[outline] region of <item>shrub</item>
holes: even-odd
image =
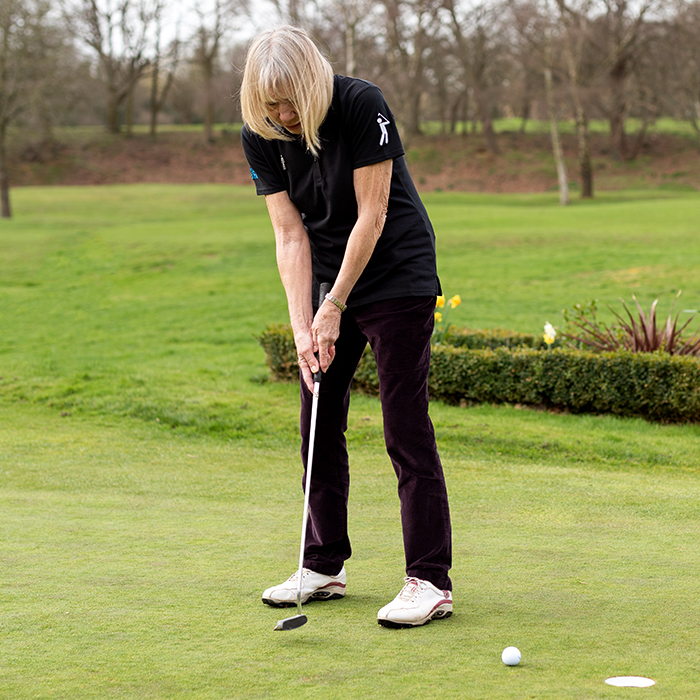
[[[446,344],[469,349],[495,349],[499,347],[525,347],[543,349],[547,347],[542,337],[500,328],[492,329],[480,329],[458,328],[452,326],[445,339]],[[560,346],[562,341],[555,341],[554,347]]]
[[[693,358],[670,356],[664,353],[634,353],[627,351],[612,353],[596,353],[572,349],[541,351],[530,349],[467,350],[458,348],[440,347],[433,350],[430,379],[431,395],[452,403],[463,400],[479,402],[529,404],[564,409],[575,412],[610,413],[623,416],[639,416],[663,422],[700,422],[700,361]]]
[[[265,351],[267,363],[275,379],[282,381],[291,381],[298,378],[298,371],[297,352],[291,327],[287,324],[270,324],[257,339]]]
[[[429,383],[431,396],[449,403],[478,402],[538,405],[578,412],[609,413],[622,416],[639,416],[662,422],[700,422],[700,360],[690,357],[672,356],[666,353],[594,352],[568,348],[538,349],[538,339],[531,335],[534,348],[524,344],[482,349],[450,345],[433,346]],[[290,327],[279,325],[269,327],[260,338],[274,376],[279,379],[290,380],[297,378],[296,353]],[[373,355],[367,347],[355,376],[354,388],[370,394],[378,394],[378,378]],[[489,330],[477,333],[488,342]],[[467,339],[474,331],[455,334]],[[509,336],[504,331],[501,340]]]
[[[632,297],[637,307],[638,317],[634,318],[623,299],[622,304],[629,320],[624,318],[608,305],[618,322],[609,326],[599,320],[596,315],[596,304],[592,302],[586,306],[576,305],[572,311],[564,313],[568,330],[563,335],[571,340],[584,345],[596,351],[615,351],[623,349],[635,352],[650,352],[663,351],[673,355],[700,356],[700,334],[696,334],[690,338],[683,338],[682,333],[692,321],[692,316],[682,326],[678,327],[679,313],[673,318],[673,310],[680,291],[674,301],[669,316],[660,326],[657,322],[656,309],[658,299],[652,303],[649,313],[645,313],[635,296]]]

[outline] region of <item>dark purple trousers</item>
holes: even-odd
[[[418,297],[383,301],[349,309],[343,313],[335,358],[321,382],[312,473],[309,521],[306,538],[304,566],[325,575],[337,575],[352,552],[346,523],[349,486],[349,463],[345,437],[350,396],[350,384],[366,344],[370,343],[377,363],[386,447],[397,476],[407,575],[427,580],[440,589],[452,590],[448,572],[451,566],[451,528],[447,494],[442,467],[436,446],[433,426],[428,414],[428,375],[430,360],[430,341],[434,323],[435,297]],[[301,408],[302,460],[306,464],[313,394],[301,383]]]

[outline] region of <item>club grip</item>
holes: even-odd
[[[319,300],[318,304],[319,308],[324,303],[326,294],[330,293],[332,286],[329,282],[325,282],[320,284],[319,289]]]
[[[324,302],[326,294],[330,293],[332,286],[329,282],[325,282],[320,284],[319,289],[319,294],[318,307],[320,308]],[[314,383],[321,381],[322,376],[322,372],[319,367],[319,372],[313,374],[313,379]],[[319,359],[317,352],[316,355],[316,359]]]

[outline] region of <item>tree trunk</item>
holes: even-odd
[[[418,91],[412,91],[415,93],[411,97],[409,104],[409,118],[407,126],[408,133],[411,135],[419,135],[422,133],[420,119],[420,109],[421,93]]]
[[[690,114],[689,121],[694,131],[697,138],[697,146],[700,151],[700,99],[695,104],[695,114]]]
[[[469,130],[470,100],[470,93],[468,88],[463,94],[462,103],[462,119],[461,132],[462,136],[466,138],[469,134]]]
[[[158,90],[159,68],[159,61],[157,55],[152,67],[151,84],[151,88],[149,105],[150,117],[149,133],[152,138],[156,138],[158,107]]]
[[[214,66],[214,60],[213,55],[208,57],[203,66],[204,72],[205,93],[204,124],[205,140],[209,143],[213,143],[215,139],[213,134],[214,112],[213,80]]]
[[[638,156],[643,146],[649,124],[649,119],[645,118],[644,117],[640,130],[635,139],[631,150],[628,150],[628,160],[635,160]]]
[[[355,48],[356,28],[356,21],[348,21],[346,26],[345,33],[346,73],[346,75],[350,77],[354,77],[356,70]]]
[[[130,139],[133,135],[133,109],[135,85],[132,85],[128,91],[125,102],[125,136]]]
[[[579,165],[581,182],[581,198],[586,199],[594,198],[594,178],[590,154],[590,139],[588,127],[588,121],[584,111],[577,111],[577,115],[576,124],[577,128],[578,148]]]
[[[527,124],[530,118],[531,106],[531,102],[529,96],[523,98],[521,109],[521,122],[519,130],[521,134],[526,134]]]
[[[574,105],[578,150],[579,167],[581,182],[581,199],[593,198],[593,170],[590,155],[590,139],[588,127],[588,118],[579,93],[579,78],[580,49],[574,54],[574,34],[569,23],[566,19],[566,7],[563,0],[556,0],[561,14],[561,19],[565,29],[565,39],[564,46],[568,70],[571,94]],[[579,24],[579,30],[583,29],[580,16],[577,20]],[[579,57],[577,61],[576,53]]]
[[[628,160],[628,153],[627,138],[625,130],[625,120],[627,108],[626,100],[624,95],[626,71],[626,67],[624,61],[618,61],[611,71],[610,80],[613,103],[610,114],[610,129],[612,153],[614,159],[622,161]]]
[[[571,47],[568,38],[566,49],[572,99],[574,103],[578,149],[578,154],[581,184],[581,199],[593,198],[593,172],[590,154],[590,139],[588,127],[588,119],[579,95],[578,84],[578,73],[577,68]]]
[[[420,26],[414,38],[415,44],[413,57],[408,59],[409,76],[410,78],[408,86],[408,116],[407,131],[411,136],[422,134],[421,123],[421,104],[424,67],[423,47],[424,39],[424,33]]]
[[[452,104],[450,112],[450,133],[454,135],[457,133],[457,125],[459,121],[460,109],[462,105],[462,97],[463,96],[459,95]]]
[[[559,132],[553,92],[552,70],[549,64],[549,57],[544,71],[546,99],[549,118],[553,150],[557,170],[561,206],[570,204],[568,188],[568,177],[564,161]]]
[[[545,29],[544,58],[544,76],[545,96],[550,125],[553,152],[556,164],[561,205],[569,205],[568,176],[565,165],[558,126],[557,112],[554,98],[552,70],[552,49],[551,28],[548,24]],[[549,14],[549,4],[545,3],[547,14]]]
[[[107,108],[107,130],[111,133],[117,134],[120,133],[120,107],[122,101],[116,91],[116,90],[110,88],[108,93]]]
[[[476,95],[477,107],[482,128],[482,132],[490,151],[495,155],[500,155],[500,151],[489,112],[489,106],[485,99],[482,91],[478,90]]]
[[[521,98],[520,103],[520,117],[521,121],[520,126],[520,133],[525,134],[527,130],[527,125],[532,116],[533,94],[535,90],[534,79],[527,67],[523,63],[523,68],[525,72],[524,93]]]
[[[0,125],[0,198],[1,202],[0,207],[0,218],[11,218],[10,194],[9,189],[9,176],[7,164],[6,141],[6,124]]]
[[[205,139],[208,143],[212,143],[215,141],[213,132],[214,118],[214,111],[212,90],[210,81],[207,81],[208,83],[206,90],[206,97],[204,113],[204,125]]]

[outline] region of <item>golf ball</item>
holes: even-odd
[[[510,666],[514,666],[518,665],[521,660],[521,653],[519,649],[513,646],[508,646],[502,653],[502,660],[504,664]]]

